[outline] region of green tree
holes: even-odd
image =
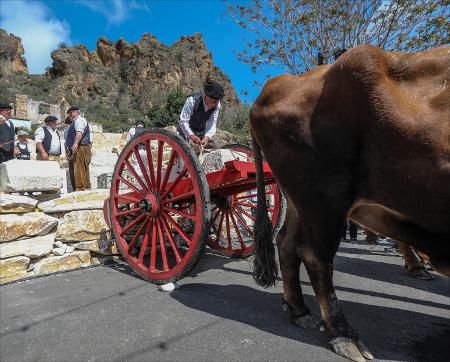
[[[151,124],[157,127],[175,126],[178,124],[179,116],[182,110],[184,104],[186,100],[186,95],[179,90],[168,93],[167,97],[162,105],[157,105],[151,108],[148,113],[148,117]]]
[[[218,127],[223,130],[227,131],[231,133],[235,136],[237,142],[249,145],[251,140],[250,131],[249,115],[251,106],[249,104],[245,104],[243,105],[237,106],[230,108],[225,108],[220,120]]]
[[[228,1],[227,12],[240,26],[255,34],[254,39],[246,42],[246,47],[237,53],[238,60],[251,64],[254,73],[268,66],[276,66],[295,75],[317,67],[317,54],[320,52],[325,55],[325,61],[336,50],[344,48],[349,49],[361,44],[374,44],[386,50],[416,51],[450,43],[449,27],[450,0],[286,0],[253,0],[246,6]]]

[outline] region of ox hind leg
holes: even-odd
[[[277,236],[277,244],[283,284],[283,309],[289,312],[293,323],[303,328],[311,329],[315,327],[316,323],[310,315],[310,311],[304,301],[300,280],[300,270],[301,260],[296,245],[299,228],[299,218],[295,208],[291,207],[292,203],[288,203],[285,221],[283,226]]]
[[[316,205],[321,205],[321,209],[298,210],[302,220],[299,246],[301,258],[304,263],[319,304],[324,325],[331,335],[331,344],[335,352],[354,361],[365,361],[365,359],[373,359],[372,355],[360,340],[358,335],[349,324],[338,302],[332,280],[333,274],[333,260],[339,246],[340,237],[346,214],[343,210],[338,212],[335,207],[336,203],[332,204],[323,200],[323,202],[318,201]]]
[[[410,275],[415,278],[425,280],[433,280],[432,276],[426,269],[424,265],[421,260],[412,247],[400,241],[396,241],[397,247],[399,248],[400,252],[403,256],[405,263],[405,267]]]

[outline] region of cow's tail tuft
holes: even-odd
[[[256,246],[254,262],[253,277],[257,284],[265,288],[275,285],[277,280],[278,272],[278,267],[275,258],[275,249],[273,243],[273,230],[271,222],[269,218],[266,202],[263,167],[262,153],[260,147],[252,133],[252,143],[254,154],[254,160],[256,168],[257,198],[257,210],[256,219],[254,227],[254,238]]]

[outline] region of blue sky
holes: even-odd
[[[222,69],[230,78],[238,94],[243,101],[253,102],[260,90],[252,85],[255,78],[262,82],[263,76],[258,76],[251,72],[250,66],[237,60],[234,51],[242,49],[245,40],[252,36],[227,17],[223,16],[226,12],[226,3],[221,0],[110,0],[73,1],[53,0],[44,1],[30,0],[0,0],[0,26],[7,31],[21,37],[30,73],[43,73],[51,63],[50,53],[63,41],[68,45],[85,44],[91,51],[95,49],[97,39],[102,35],[113,41],[117,41],[121,36],[128,42],[134,42],[140,39],[143,33],[147,32],[157,37],[164,44],[170,45],[184,35],[192,35],[196,32],[201,33],[208,50],[212,53],[214,64]],[[245,90],[250,92],[248,96],[241,94]],[[247,0],[239,0],[238,3],[245,4]]]

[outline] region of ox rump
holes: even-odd
[[[54,161],[17,160],[11,160],[0,164],[0,191],[8,193],[17,192],[59,192],[63,185],[63,175],[58,162]]]

